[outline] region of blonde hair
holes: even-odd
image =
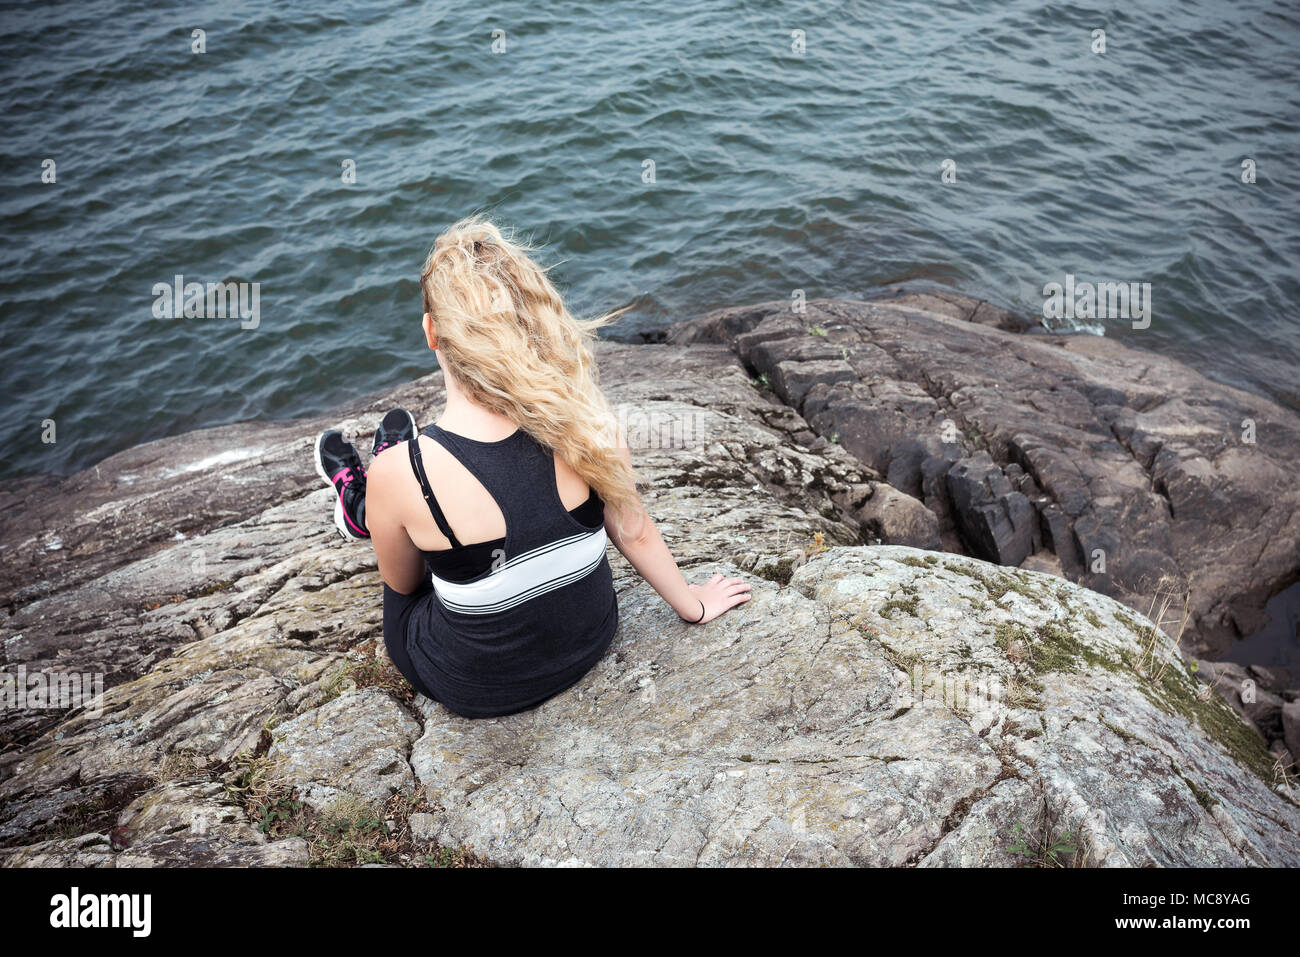
[[[506,237],[495,225],[476,215],[456,223],[437,238],[420,274],[424,309],[435,320],[440,360],[472,401],[515,422],[520,428],[558,455],[621,516],[630,517],[640,509],[635,474],[618,451],[620,438],[613,413],[598,384],[598,371],[590,350],[597,329],[615,320],[618,312],[580,321],[570,314],[547,274],[527,254],[535,248]]]

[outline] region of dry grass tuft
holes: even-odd
[[[1158,654],[1157,647],[1160,632],[1166,635],[1178,646],[1190,618],[1190,585],[1166,574],[1158,581],[1152,595],[1146,617],[1152,624],[1141,628],[1138,635],[1140,651],[1135,670],[1141,676],[1156,682],[1163,680],[1173,660]]]

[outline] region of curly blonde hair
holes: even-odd
[[[424,310],[435,320],[440,362],[473,401],[512,420],[523,430],[557,454],[620,515],[630,516],[639,509],[635,473],[617,451],[621,438],[614,415],[598,384],[598,371],[590,350],[597,329],[617,319],[618,311],[583,321],[572,316],[546,273],[528,254],[536,248],[507,237],[494,225],[478,215],[457,222],[438,237],[420,273]]]

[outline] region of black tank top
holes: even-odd
[[[552,452],[521,429],[496,443],[472,440],[432,425],[422,433],[445,448],[487,489],[505,518],[506,534],[501,541],[463,545],[457,541],[430,487],[416,439],[408,443],[412,465],[433,518],[453,548],[424,554],[433,596],[413,612],[407,629],[408,654],[421,680],[448,708],[466,717],[501,715],[529,708],[569,687],[591,668],[608,647],[617,625],[617,603],[606,553],[602,502],[596,511],[589,501],[572,512],[565,509],[557,489]],[[446,572],[465,565],[447,559],[448,554],[493,545],[490,567],[471,579]]]

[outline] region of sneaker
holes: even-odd
[[[337,493],[334,514],[335,524],[345,539],[359,541],[370,537],[365,525],[365,473],[359,456],[354,446],[345,441],[341,433],[335,430],[326,430],[318,437],[315,448],[316,471]]]
[[[408,441],[414,437],[417,431],[415,418],[408,410],[395,408],[386,413],[376,431],[371,456],[376,456],[386,449],[404,441]]]

